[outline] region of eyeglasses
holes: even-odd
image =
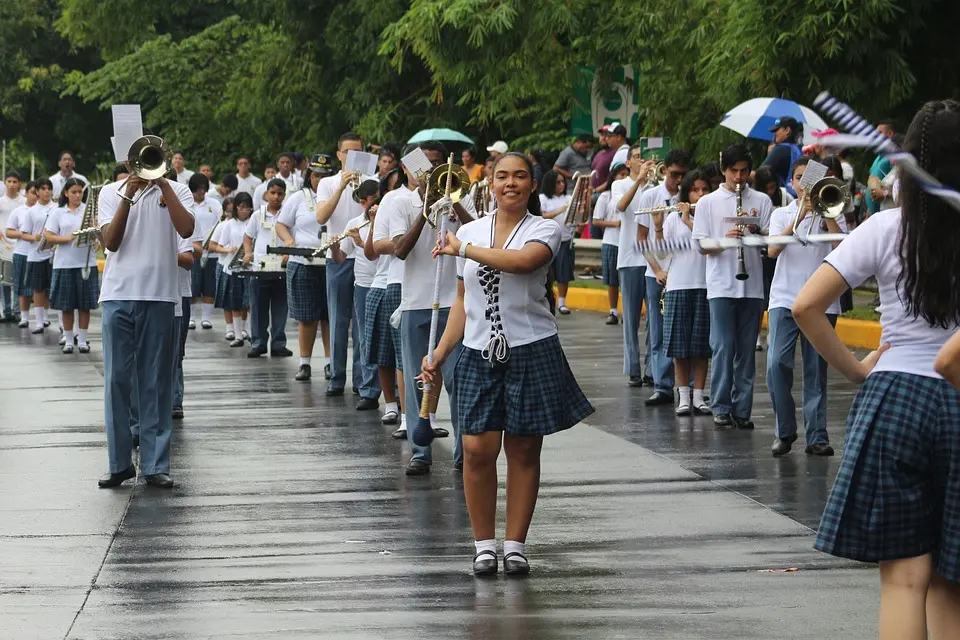
[[[671,171],[669,173],[672,178],[676,180],[682,180],[688,172],[684,171]]]

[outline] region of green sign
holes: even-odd
[[[630,139],[634,139],[639,135],[638,108],[638,98],[635,90],[638,85],[639,75],[629,67],[621,67],[616,71],[612,85],[601,89],[598,85],[594,67],[578,67],[578,79],[574,87],[574,104],[571,116],[571,135],[575,136],[584,133],[595,135],[602,125],[616,122],[624,125],[627,129],[627,134]]]
[[[671,139],[666,137],[646,137],[639,140],[642,158],[646,160],[654,160],[659,163],[663,161],[667,154],[671,149]]]

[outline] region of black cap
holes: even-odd
[[[353,193],[353,197],[356,202],[359,202],[364,199],[371,196],[379,195],[380,187],[379,181],[369,179],[364,181],[363,181]]]
[[[769,130],[770,132],[774,132],[781,128],[787,127],[795,131],[800,125],[799,121],[790,116],[782,116],[776,120]]]
[[[335,172],[333,168],[331,157],[327,154],[314,154],[311,159],[309,166],[310,171],[325,176],[333,175]]]

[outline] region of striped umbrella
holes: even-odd
[[[793,117],[804,125],[803,144],[811,144],[817,142],[812,132],[828,129],[827,125],[813,110],[789,100],[774,98],[755,98],[742,103],[726,114],[720,124],[748,138],[770,141],[774,138],[770,129],[778,118],[785,116]]]

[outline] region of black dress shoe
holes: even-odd
[[[796,434],[783,438],[776,438],[771,448],[772,455],[775,457],[779,457],[784,455],[791,451],[793,442],[797,441],[797,435]]]
[[[271,350],[271,357],[291,357],[293,354],[293,352],[285,347],[281,347],[279,348],[275,348]]]
[[[253,348],[248,351],[247,356],[249,358],[258,358],[266,354],[267,350],[264,348]]]
[[[358,389],[354,387],[351,388],[353,395],[360,395],[360,393],[359,389]]]
[[[174,482],[168,474],[161,473],[145,476],[145,480],[148,485],[159,488],[168,489],[173,488]]]
[[[99,480],[97,485],[101,488],[112,488],[120,486],[125,481],[136,477],[136,470],[132,465],[128,469],[114,474],[110,473],[103,475]]]
[[[498,572],[498,559],[495,551],[485,550],[477,554],[473,561],[473,572],[475,576],[484,577],[495,576]]]
[[[408,464],[404,473],[408,476],[418,476],[425,475],[430,473],[430,465],[424,461],[419,459],[413,459]]]
[[[661,391],[655,391],[653,395],[644,402],[646,406],[670,405],[674,405],[674,398],[672,393],[668,393]]]
[[[392,438],[399,440],[407,440],[408,437],[406,429],[396,429],[392,434]]]
[[[827,443],[818,443],[820,444],[808,445],[805,449],[805,453],[812,455],[826,457],[835,455],[834,449]]]
[[[324,373],[325,379],[329,380],[332,379],[332,373],[331,366],[328,362],[324,367]]]
[[[44,332],[44,327],[39,327],[31,330],[31,334],[37,335],[38,334],[43,334]]]
[[[751,421],[737,418],[733,418],[733,422],[736,429],[745,430],[754,430],[756,425]]]
[[[714,414],[714,420],[715,428],[720,429],[727,429],[733,425],[733,419],[729,413]]]
[[[184,412],[182,407],[174,407],[172,413],[172,419],[178,420],[182,420],[184,417]]]
[[[435,427],[437,428],[433,428],[433,433],[435,438],[444,438],[449,437],[449,431],[444,428]]]
[[[654,386],[655,383],[653,377],[648,375],[643,375],[642,380],[643,384],[649,386]]]
[[[374,398],[361,398],[356,405],[356,410],[361,411],[376,410],[379,406],[378,401]]]
[[[344,395],[344,389],[338,389],[328,388],[325,393],[326,396],[331,397],[338,397]]]
[[[619,315],[609,314],[605,322],[606,325],[614,326],[619,324]]]
[[[503,559],[504,569],[504,573],[509,576],[524,576],[529,574],[530,570],[529,564],[527,558],[522,554],[516,552],[512,552],[505,555]]]
[[[300,365],[299,369],[295,377],[295,380],[300,381],[309,381],[311,378],[311,365],[304,364]]]
[[[630,387],[643,387],[643,378],[639,376],[632,376],[629,378],[628,385]]]

